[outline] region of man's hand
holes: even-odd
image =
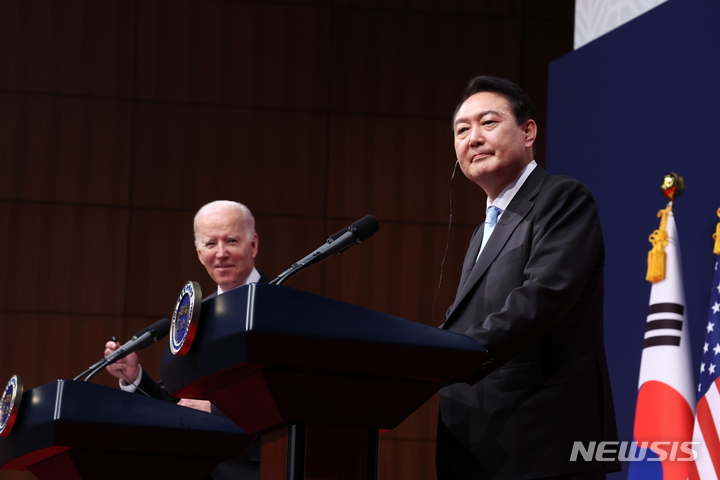
[[[195,409],[209,413],[211,413],[211,403],[206,400],[186,399],[182,399],[178,402],[178,406],[179,405]]]
[[[135,383],[140,373],[139,360],[137,354],[133,352],[109,366],[105,368],[109,373],[127,384]],[[108,341],[105,346],[104,356],[108,356],[120,347],[120,344],[113,341]]]

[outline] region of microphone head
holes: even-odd
[[[366,216],[353,223],[348,229],[348,231],[352,232],[355,238],[357,243],[361,243],[379,231],[379,223],[373,215],[366,215]]]
[[[349,227],[345,228],[344,228],[330,236],[325,243],[330,244],[337,240],[343,235],[348,232],[349,228]]]
[[[157,322],[147,328],[147,331],[151,332],[155,342],[163,338],[169,334],[170,329],[171,325],[171,321],[167,318],[163,318]]]

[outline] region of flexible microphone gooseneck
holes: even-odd
[[[313,252],[295,263],[270,283],[278,285],[282,284],[295,274],[311,266],[321,262],[331,255],[339,254],[356,244],[361,243],[379,231],[379,224],[376,218],[371,215],[367,215],[348,227],[341,230],[330,236],[325,243]]]

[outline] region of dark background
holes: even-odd
[[[519,83],[536,101],[541,134],[537,159],[544,165],[548,63],[572,50],[574,1],[408,0],[242,1],[220,0],[0,0],[0,381],[19,373],[28,389],[59,378],[72,378],[101,357],[104,343],[114,335],[122,340],[170,313],[186,280],[199,280],[206,295],[215,288],[198,261],[193,246],[191,219],[200,205],[219,198],[245,202],[255,214],[261,246],[256,265],[272,278],[322,243],[331,234],[370,212],[380,220],[381,230],[372,240],[293,278],[288,285],[431,325],[439,325],[454,294],[470,233],[483,218],[485,195],[458,172],[453,189],[453,226],[442,286],[432,311],[446,242],[451,171],[455,160],[449,121],[464,84],[477,73],[499,75]],[[400,427],[381,436],[380,479],[434,479],[434,442],[437,404],[434,398]],[[157,371],[163,346],[154,344],[141,354],[146,370]],[[31,474],[0,471],[0,479],[32,478]],[[104,372],[96,381],[116,385]]]

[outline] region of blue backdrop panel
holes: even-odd
[[[718,220],[715,212],[720,206],[720,44],[720,2],[707,0],[671,0],[551,64],[547,128],[547,166],[549,171],[576,177],[588,185],[598,201],[607,247],[606,286],[606,338],[621,440],[631,440],[639,369],[650,288],[645,278],[649,234],[660,225],[655,213],[667,204],[659,189],[664,174],[675,171],[686,179],[686,192],[676,203],[675,212],[681,250],[695,379],[698,372],[714,264],[712,233]]]

